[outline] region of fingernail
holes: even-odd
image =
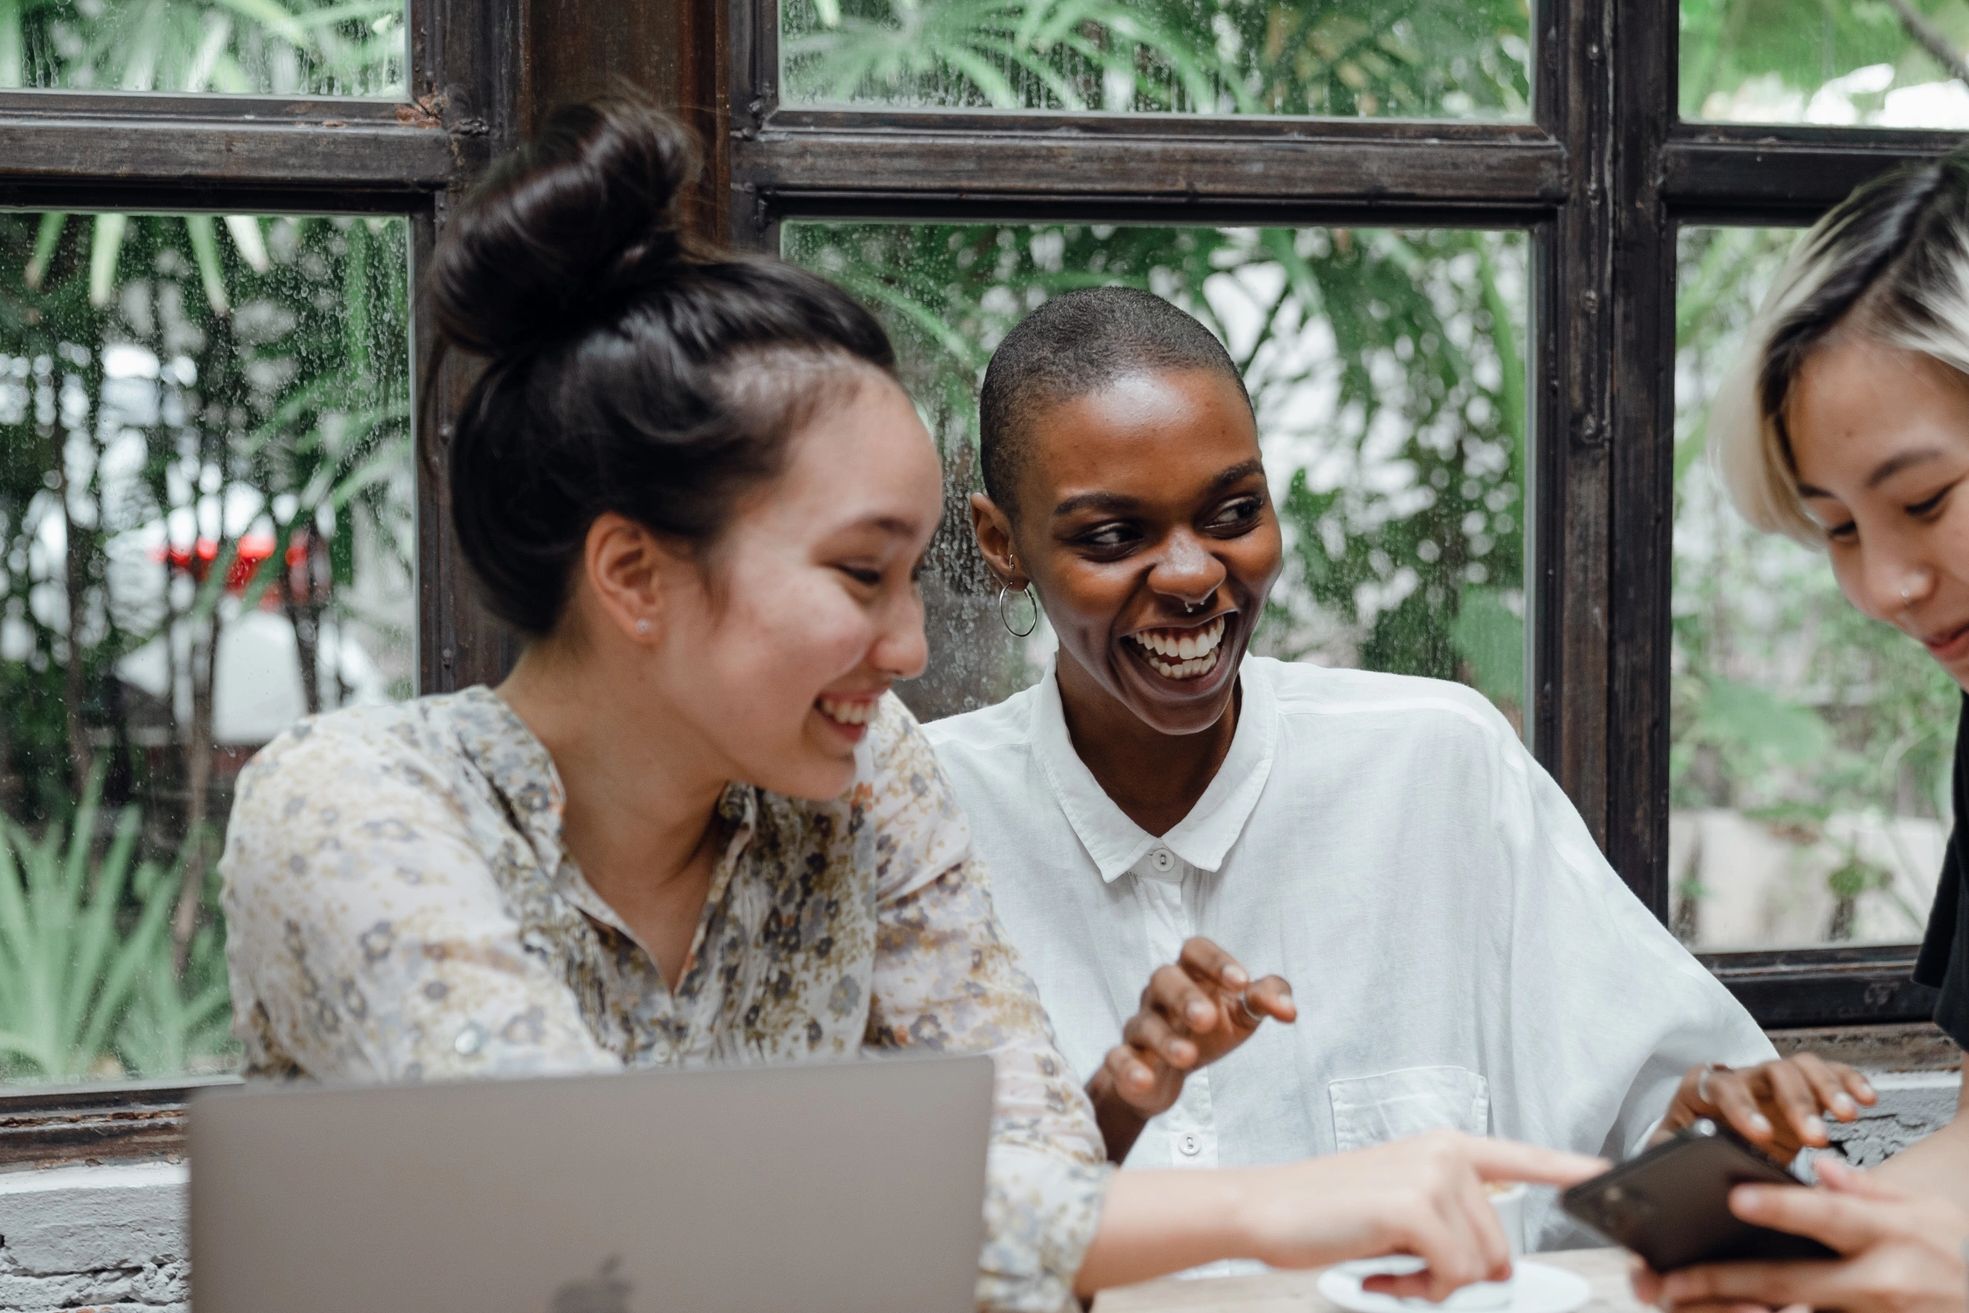
[[[1816,1116],[1806,1118],[1804,1125],[1804,1133],[1808,1138],[1817,1139],[1823,1139],[1827,1137],[1827,1129],[1822,1119]]]
[[[1852,1097],[1844,1093],[1839,1093],[1833,1101],[1833,1109],[1835,1113],[1843,1117],[1849,1117],[1857,1115],[1857,1105]]]
[[[1221,973],[1222,979],[1227,986],[1234,987],[1242,987],[1248,983],[1249,978],[1246,972],[1240,967],[1234,964],[1225,967]]]
[[[1206,1002],[1196,1001],[1190,1004],[1187,1009],[1187,1015],[1193,1023],[1202,1023],[1208,1021],[1212,1014],[1211,1008]]]
[[[1754,1114],[1750,1119],[1749,1123],[1754,1133],[1761,1135],[1767,1135],[1773,1132],[1772,1123],[1763,1114]]]
[[[1876,1090],[1869,1081],[1862,1079],[1860,1082],[1861,1091],[1864,1096],[1873,1097],[1876,1095]]]

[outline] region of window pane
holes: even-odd
[[[788,103],[959,109],[1150,112],[1482,119],[1529,118],[1530,0],[1412,0],[1367,7],[1351,0],[1148,0],[781,0],[783,93]]]
[[[975,483],[976,386],[993,348],[1019,319],[1054,293],[1101,283],[1141,286],[1180,303],[1218,331],[1246,376],[1285,536],[1286,564],[1253,647],[1265,655],[1458,679],[1482,689],[1519,725],[1525,700],[1524,615],[1526,244],[1521,233],[1055,226],[824,224],[787,224],[786,254],[841,281],[882,314],[895,336],[912,390],[944,448],[949,482],[945,521],[925,583],[932,651],[929,674],[905,690],[920,716],[935,717],[996,701],[1032,680],[1053,646],[1044,627],[1022,645],[1008,637],[971,536],[964,499]]]
[[[1881,3],[1800,3],[1796,0],[1681,0],[1680,109],[1684,118],[1717,121],[1955,129],[1969,124],[1969,0],[1891,0]]]
[[[405,0],[18,0],[0,6],[0,88],[400,98],[407,93]]]
[[[0,463],[0,835],[0,1083],[161,1077],[226,1069],[233,1059],[214,869],[238,769],[254,750],[308,711],[408,695],[413,677],[413,507],[405,219],[0,214]]]
[[[1948,790],[1959,692],[1923,650],[1892,628],[1866,620],[1841,597],[1823,554],[1782,538],[1757,535],[1730,508],[1704,450],[1703,412],[1796,231],[1701,228],[1682,231],[1679,256],[1670,854],[1674,927],[1684,939],[1707,950],[1918,942],[1930,906],[1950,823]]]

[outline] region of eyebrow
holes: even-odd
[[[1923,447],[1900,453],[1890,457],[1875,468],[1866,481],[1866,487],[1870,490],[1878,487],[1896,474],[1913,467],[1938,458],[1943,454],[1939,448]],[[1797,490],[1801,498],[1836,499],[1833,493],[1802,482],[1797,485]]]
[[[915,522],[901,517],[886,515],[872,515],[845,526],[842,531],[847,532],[865,529],[872,529],[888,535],[907,538],[915,535],[918,531],[918,526]]]
[[[1053,517],[1059,518],[1083,511],[1095,510],[1113,513],[1124,513],[1138,508],[1141,503],[1137,498],[1115,492],[1095,491],[1072,495],[1059,502],[1054,508]],[[1253,459],[1225,469],[1212,478],[1205,495],[1213,495],[1255,474],[1262,474],[1264,468],[1261,460]]]

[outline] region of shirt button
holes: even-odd
[[[482,1027],[475,1023],[470,1023],[459,1033],[454,1042],[454,1051],[461,1056],[470,1057],[477,1055],[483,1047],[486,1035]]]
[[[1175,856],[1167,848],[1157,847],[1149,853],[1148,858],[1150,865],[1156,872],[1165,874],[1172,870],[1177,862]]]
[[[1202,1146],[1199,1137],[1193,1133],[1185,1133],[1178,1138],[1178,1149],[1184,1156],[1193,1157],[1199,1154]]]

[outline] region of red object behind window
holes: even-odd
[[[262,565],[274,555],[276,540],[272,535],[250,534],[240,539],[227,569],[225,587],[232,595],[242,595]],[[221,553],[221,545],[213,539],[200,538],[189,548],[172,545],[153,550],[152,556],[204,583]],[[308,597],[309,541],[307,534],[297,533],[291,538],[284,556],[294,594],[303,598]],[[280,598],[270,589],[263,603],[277,606]]]

